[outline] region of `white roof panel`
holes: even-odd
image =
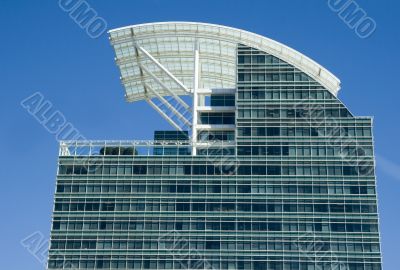
[[[236,49],[238,44],[243,44],[260,50],[277,57],[304,72],[327,89],[336,96],[340,88],[340,81],[330,72],[303,54],[280,43],[257,34],[234,28],[212,24],[189,22],[161,22],[135,25],[109,30],[110,39],[115,51],[117,64],[121,72],[121,79],[126,91],[126,100],[133,101],[155,97],[151,92],[146,91],[146,84],[162,96],[170,94],[157,83],[145,72],[141,71],[140,67],[144,67],[152,72],[177,95],[186,95],[191,94],[181,88],[141,52],[135,48],[135,43],[147,51],[163,65],[179,80],[188,88],[192,88],[193,82],[194,60],[193,53],[195,41],[199,43],[201,79],[198,88],[236,88]]]

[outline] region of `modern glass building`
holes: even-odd
[[[305,270],[381,270],[381,260],[371,117],[355,117],[337,97],[340,81],[323,67],[296,51],[270,39],[241,30],[217,25],[183,22],[169,22],[134,25],[109,31],[128,102],[146,101],[172,125],[171,131],[156,131],[153,141],[69,141],[61,142],[48,265],[48,269],[200,269]]]

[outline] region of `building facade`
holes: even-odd
[[[246,31],[210,24],[170,22],[129,26],[110,31],[110,40],[115,50],[128,102],[145,100],[173,126],[175,131],[156,131],[153,141],[71,141],[61,142],[49,256],[48,269],[182,269],[369,270],[381,270],[381,258],[371,117],[355,117],[337,97],[340,83],[336,77],[307,57],[279,43]],[[182,95],[192,97],[192,103],[187,105]]]

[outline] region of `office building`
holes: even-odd
[[[70,141],[61,143],[49,257],[48,269],[204,269],[301,270],[381,270],[381,260],[372,129],[372,118],[354,116],[338,98],[340,82],[333,74],[306,56],[271,39],[246,31],[218,25],[184,22],[168,22],[134,25],[109,31],[127,102],[146,102],[172,125],[169,131],[157,130],[152,141]]]

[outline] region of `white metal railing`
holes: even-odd
[[[172,141],[138,140],[92,140],[88,141],[60,141],[59,156],[86,156],[109,155],[122,155],[120,156],[129,155],[139,156],[158,155],[168,155],[171,151],[177,153],[173,155],[184,155],[181,153],[186,153],[187,155],[191,155],[191,149],[195,146],[203,148],[222,148],[235,145],[235,141],[222,141],[218,140],[212,141],[201,141],[193,142],[192,140],[180,141]],[[181,150],[187,150],[186,152]]]

